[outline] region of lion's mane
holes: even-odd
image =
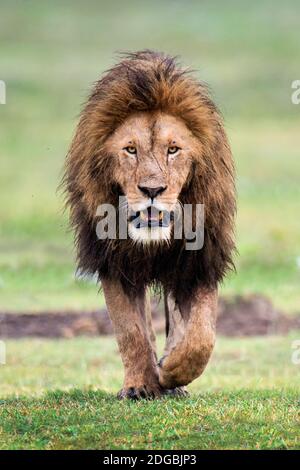
[[[234,170],[230,148],[224,131],[222,119],[204,84],[195,79],[191,73],[178,65],[176,59],[162,54],[146,50],[126,55],[96,83],[84,108],[67,157],[63,183],[67,196],[67,204],[70,209],[70,220],[75,232],[75,241],[77,249],[78,267],[81,272],[96,275],[100,278],[119,279],[129,296],[141,293],[147,284],[162,286],[178,300],[187,299],[197,286],[216,287],[228,270],[234,268],[232,257],[234,250],[233,236],[235,207]],[[173,240],[171,245],[161,244],[146,249],[141,245],[134,244],[131,240],[98,240],[96,233],[96,208],[101,203],[118,204],[118,196],[123,192],[114,179],[114,157],[104,152],[103,144],[116,128],[133,112],[159,110],[181,118],[201,143],[202,152],[192,166],[192,171],[178,199],[183,203],[205,203],[204,247],[197,251],[187,251],[184,247],[185,240]]]

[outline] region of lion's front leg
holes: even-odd
[[[147,327],[147,300],[144,294],[135,299],[130,299],[126,294],[120,284],[114,281],[102,280],[102,284],[108,309],[114,328],[125,371],[125,376],[123,388],[119,393],[119,398],[130,398],[134,399],[145,398],[153,398],[161,394],[161,388],[158,381],[158,374],[155,353],[152,346],[153,338],[150,338]]]
[[[173,320],[169,322],[171,326],[167,340],[165,354],[160,362],[159,373],[159,381],[162,387],[167,388],[172,388],[188,384],[196,378],[201,375],[207,364],[212,352],[215,340],[217,301],[217,290],[202,289],[198,290],[189,303],[189,305],[180,305],[172,310],[170,310],[170,319],[173,314]],[[182,314],[181,318],[180,310]]]

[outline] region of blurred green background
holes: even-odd
[[[199,78],[209,83],[216,101],[223,112],[236,163],[238,196],[237,238],[238,242],[237,274],[229,276],[221,290],[224,295],[260,292],[270,297],[277,306],[289,312],[300,311],[300,152],[299,139],[300,107],[291,103],[291,82],[300,78],[300,1],[225,1],[162,0],[142,1],[56,0],[45,2],[34,0],[3,0],[0,7],[0,79],[7,83],[7,104],[0,107],[0,311],[29,311],[94,308],[104,303],[94,283],[74,279],[75,265],[71,234],[67,232],[67,217],[62,212],[62,198],[56,192],[64,159],[78,118],[78,114],[92,84],[116,59],[115,51],[151,48],[181,56],[183,63],[195,69]]]

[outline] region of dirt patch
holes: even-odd
[[[76,336],[84,335],[93,336],[111,334],[112,329],[110,320],[105,309],[100,311],[84,312],[76,312],[72,311],[56,312],[30,313],[0,313],[0,337],[5,338],[17,338],[35,336],[35,337],[56,338],[60,337],[69,338]]]
[[[217,329],[218,333],[227,336],[250,336],[259,335],[282,334],[286,334],[293,329],[300,329],[300,315],[287,315],[275,309],[273,305],[268,298],[260,295],[254,295],[246,297],[236,297],[232,299],[220,299],[218,316]]]
[[[108,335],[113,333],[112,326],[106,310],[102,309],[98,311],[84,312],[65,311],[61,312],[25,313],[0,313],[0,338],[42,337],[47,338],[70,338],[83,335],[90,336]],[[220,299],[219,306],[217,328],[219,334],[227,336],[247,336],[277,334],[285,334],[294,329],[300,329],[300,315],[287,316],[276,310],[268,299],[258,294],[246,297],[237,297],[230,299]],[[157,332],[164,332],[164,315],[161,307],[153,302],[153,313],[154,325]]]

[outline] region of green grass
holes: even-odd
[[[1,3],[0,30],[1,79],[7,83],[7,104],[0,107],[0,309],[30,311],[70,308],[95,308],[104,302],[94,285],[74,280],[74,260],[71,234],[66,234],[67,219],[61,212],[62,199],[56,192],[64,159],[77,119],[77,115],[91,85],[113,62],[115,50],[133,50],[149,47],[181,55],[185,63],[198,70],[197,75],[211,84],[216,99],[223,112],[237,167],[238,206],[237,237],[239,253],[237,275],[229,277],[222,288],[224,294],[260,292],[270,296],[277,306],[291,312],[299,309],[300,203],[299,107],[291,104],[291,82],[299,77],[299,33],[300,5],[296,0],[251,2],[232,0],[173,2],[104,1],[89,0],[41,2],[35,0],[13,1]]]
[[[295,333],[286,337],[235,339],[219,338],[213,357],[203,376],[189,387],[190,393],[189,399],[165,399],[153,402],[129,403],[118,402],[115,396],[122,383],[122,368],[115,341],[109,337],[94,339],[7,341],[7,364],[0,367],[1,378],[0,391],[0,448],[64,449],[81,448],[114,449],[215,449],[232,448],[271,449],[300,448],[299,405],[299,367],[291,362],[292,342],[297,337]],[[160,348],[163,341],[160,337]]]
[[[5,80],[7,87],[7,103],[0,111],[0,311],[29,311],[96,308],[104,302],[94,283],[76,280],[72,236],[67,231],[67,215],[62,213],[62,197],[56,193],[65,155],[73,133],[79,111],[91,85],[113,63],[115,51],[153,48],[181,56],[213,90],[213,95],[223,112],[236,163],[238,198],[237,236],[238,247],[237,274],[228,277],[220,291],[225,295],[258,292],[269,296],[277,306],[289,312],[299,311],[300,299],[300,169],[299,128],[300,106],[291,105],[291,82],[299,77],[299,32],[300,6],[298,0],[249,2],[245,0],[161,1],[54,0],[50,2],[10,0],[1,2],[0,27],[1,80]],[[122,382],[122,369],[115,342],[111,338],[59,340],[31,340],[7,341],[7,364],[0,367],[0,448],[186,448],[299,448],[299,367],[291,363],[291,344],[297,333],[284,337],[237,339],[219,339],[212,361],[202,378],[190,386],[191,397],[184,401],[167,399],[149,403],[118,403],[114,397]]]
[[[59,389],[67,391],[73,388],[96,387],[108,392],[116,392],[121,388],[123,371],[115,340],[105,336],[98,338],[76,338],[68,340],[55,340],[33,339],[11,340],[6,341],[7,359],[7,364],[0,367],[1,378],[0,387],[0,397],[7,397],[14,394],[25,395],[39,395],[48,390]],[[300,386],[300,380],[297,367],[291,361],[293,340],[299,338],[299,334],[294,333],[287,336],[280,336],[236,339],[219,337],[209,366],[201,379],[191,384],[190,390],[196,393],[206,390],[212,391],[231,390],[238,390],[241,386],[251,390],[276,388],[281,389],[296,388]],[[160,337],[159,345],[162,352],[163,337]]]
[[[164,399],[159,402],[129,403],[118,403],[116,399],[100,391],[88,391],[75,390],[71,392],[52,392],[37,400],[26,398],[17,401],[12,398],[0,405],[1,420],[0,449],[11,449],[163,449],[299,449],[299,421],[297,417],[299,398],[295,392],[264,391],[259,393],[251,391],[204,393],[186,400]]]

